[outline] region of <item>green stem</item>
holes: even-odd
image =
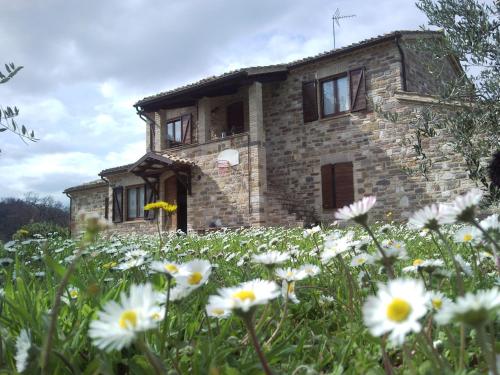
[[[271,341],[272,342],[279,332],[285,320],[287,313],[289,296],[288,289],[288,281],[287,284],[287,291],[286,295],[283,309],[282,316],[275,330],[272,334],[270,338],[266,341],[265,346],[270,345]]]
[[[163,323],[162,345],[161,351],[162,357],[165,352],[167,346],[168,332],[169,327],[168,324],[168,314],[169,310],[170,296],[171,283],[172,277],[168,274],[166,275],[167,279],[167,292],[165,309],[165,313]]]
[[[480,324],[477,328],[476,326],[478,344],[480,345],[483,353],[483,355],[490,370],[493,375],[499,375],[498,370],[496,364],[496,355],[493,347],[491,351],[488,347],[488,341],[486,332],[484,324]]]
[[[249,334],[252,340],[253,345],[256,352],[262,365],[265,375],[273,375],[273,374],[259,344],[258,340],[253,323],[253,314],[247,314],[243,316],[243,320],[245,324]]]
[[[464,283],[459,265],[454,256],[453,251],[450,246],[447,239],[445,237],[439,230],[435,230],[441,240],[444,244],[446,249],[447,249],[448,253],[452,260],[457,276],[457,289],[460,296],[463,296],[465,292],[464,287]]]
[[[385,252],[378,241],[374,234],[370,228],[367,224],[363,224],[362,226],[373,240],[381,255],[382,255],[383,263],[387,272],[388,276],[391,280],[395,278],[395,274],[390,259],[386,256]]]
[[[166,372],[163,365],[157,357],[153,354],[148,346],[143,340],[144,339],[138,339],[136,342],[137,347],[141,350],[146,357],[149,362],[152,366],[154,370],[156,375],[159,375],[166,374]]]

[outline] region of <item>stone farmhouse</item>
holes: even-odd
[[[404,173],[412,159],[402,141],[412,126],[409,121],[390,122],[379,110],[402,113],[410,112],[429,104],[442,83],[463,71],[452,56],[441,64],[441,80],[435,80],[424,67],[426,55],[417,48],[419,39],[441,37],[440,32],[420,31],[397,31],[290,63],[241,69],[141,99],[134,105],[138,115],[146,124],[146,153],[134,163],[101,170],[99,180],[64,190],[71,200],[72,229],[79,210],[98,213],[114,222],[112,232],[154,232],[159,219],[163,230],[204,231],[220,227],[263,226],[301,226],[308,223],[333,221],[335,210],[366,195],[375,195],[379,198],[373,214],[380,219],[390,210],[394,219],[405,218],[416,208],[433,201],[446,199],[466,189],[466,175],[460,161],[444,155],[434,167],[429,179]],[[142,209],[145,204],[159,199],[178,204],[177,213],[169,218],[161,212],[158,217]],[[443,145],[437,142],[434,147],[437,151]]]

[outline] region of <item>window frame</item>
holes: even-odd
[[[166,129],[165,136],[167,147],[182,145],[187,144],[182,142],[183,133],[184,133],[183,125],[182,120],[182,116],[178,116],[170,119],[167,119],[165,123],[165,131]],[[175,124],[176,122],[180,122],[180,141],[176,141],[176,129]],[[174,140],[169,139],[169,124],[173,124],[173,136]]]
[[[320,107],[320,112],[321,118],[327,118],[334,117],[345,114],[351,112],[351,96],[349,71],[344,72],[329,76],[318,80],[319,81]],[[324,94],[323,87],[324,83],[334,81],[334,101],[335,105],[334,112],[330,114],[324,114]],[[341,78],[347,78],[347,105],[348,109],[344,111],[339,111],[335,112],[336,107],[340,108],[339,104],[338,95],[338,86],[336,81]]]
[[[145,219],[144,210],[142,216],[137,216],[140,211],[140,200],[138,199],[140,195],[141,194],[137,193],[142,188],[144,189],[143,193],[144,203],[145,205],[146,199],[146,185],[144,184],[138,184],[134,185],[126,186],[125,191],[125,202],[124,206],[126,221],[132,221],[143,220]],[[130,217],[129,214],[129,191],[132,190],[136,190],[136,216],[134,217]]]

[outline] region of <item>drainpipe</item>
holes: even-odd
[[[69,216],[69,231],[70,237],[72,236],[72,232],[71,227],[72,221],[71,217],[72,213],[72,200],[71,196],[67,193],[65,192],[64,194],[68,197],[70,201]]]
[[[247,165],[248,173],[248,209],[249,219],[250,221],[250,216],[252,212],[251,207],[251,167],[250,146],[250,134],[248,130],[247,137],[247,161],[248,167]]]
[[[406,67],[405,61],[405,57],[404,52],[400,44],[401,35],[402,34],[398,33],[395,38],[395,43],[398,49],[400,55],[401,71],[400,69],[401,81],[401,87],[403,91],[407,91]]]
[[[150,140],[149,151],[153,151],[154,150],[155,132],[156,134],[155,129],[154,124],[155,126],[155,121],[148,116],[138,105],[133,105],[136,110],[136,112],[141,119],[150,127]]]

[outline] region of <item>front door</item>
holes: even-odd
[[[169,203],[177,205],[177,210],[165,223],[165,229],[171,231],[175,231],[179,229],[186,233],[187,231],[187,191],[185,185],[178,181],[177,176],[172,176],[165,180],[165,195],[164,200]]]

